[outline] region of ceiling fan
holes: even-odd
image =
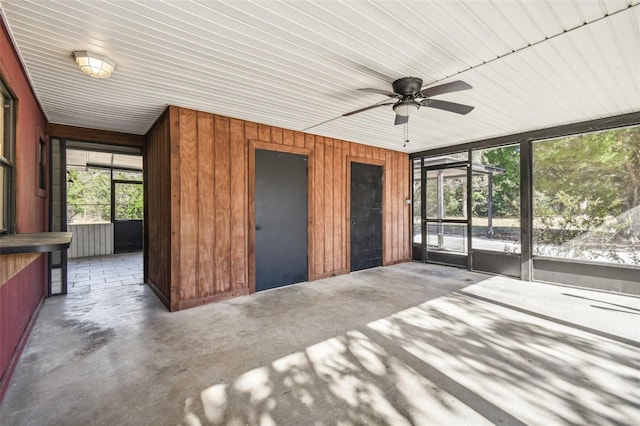
[[[348,116],[382,106],[391,105],[396,115],[394,125],[407,124],[410,115],[421,107],[426,107],[435,108],[464,115],[472,111],[474,107],[466,105],[445,101],[430,98],[434,96],[457,91],[472,89],[472,86],[460,80],[451,82],[428,88],[422,89],[423,84],[422,79],[413,77],[405,77],[397,80],[392,83],[393,92],[372,88],[365,88],[357,90],[385,95],[391,98],[397,99],[397,101],[391,102],[380,103],[343,114],[343,116]]]

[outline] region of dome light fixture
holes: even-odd
[[[420,104],[412,100],[403,100],[393,105],[393,109],[396,114],[400,116],[410,116],[414,112],[418,110],[420,106]]]
[[[95,78],[109,78],[114,70],[116,65],[114,61],[104,55],[99,54],[87,51],[74,51],[72,54],[81,71]]]

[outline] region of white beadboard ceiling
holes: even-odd
[[[606,1],[577,0],[433,1],[170,1],[48,1],[0,0],[2,13],[49,122],[144,135],[167,104],[171,104],[311,133],[404,151],[411,152],[570,123],[640,111],[640,0]],[[384,96],[355,90],[368,87],[390,90],[392,80],[406,76],[421,77],[427,86],[460,79],[474,86],[473,90],[442,95],[437,98],[472,105],[476,110],[464,116],[424,107],[409,118],[409,144],[403,148],[403,126],[393,126],[394,113],[389,105],[344,118],[341,114],[389,99]],[[118,63],[111,79],[96,80],[81,73],[70,54],[75,50],[90,50],[107,55]]]

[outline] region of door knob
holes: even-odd
[[[262,226],[261,225],[257,225],[256,224],[255,229],[259,231],[260,230],[262,230]]]

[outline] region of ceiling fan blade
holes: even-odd
[[[399,97],[399,95],[395,93],[385,90],[373,88],[363,88],[359,89],[356,90],[360,91],[363,91],[372,93],[381,94],[390,97]]]
[[[424,96],[429,97],[447,93],[465,90],[472,89],[472,86],[462,81],[458,80],[459,81],[455,81],[424,89],[421,92]]]
[[[377,104],[346,113],[341,116],[348,116],[372,109],[382,106],[388,105],[392,105],[396,102],[389,102],[387,103]]]
[[[446,101],[431,99],[423,101],[422,105],[428,107],[439,109],[463,115],[467,114],[472,111],[475,107],[466,105]]]
[[[408,122],[409,118],[409,116],[406,116],[396,115],[394,125],[400,125],[405,124]]]

